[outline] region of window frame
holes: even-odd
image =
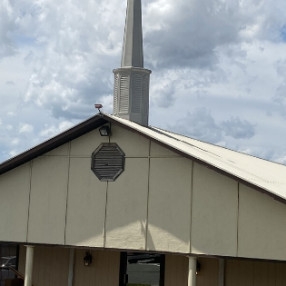
[[[135,253],[133,252],[121,252],[120,257],[120,265],[119,282],[119,286],[125,286],[127,285],[127,281],[126,281],[128,276],[127,275],[127,257],[128,253]],[[142,253],[142,254],[146,253],[147,254],[159,254],[160,256],[160,277],[159,286],[164,286],[165,282],[165,255],[160,253],[144,252],[138,252],[138,254]]]

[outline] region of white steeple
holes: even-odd
[[[143,52],[142,29],[141,3],[140,0],[135,0],[131,1],[128,1],[127,5],[126,20],[123,45],[122,60],[121,66],[126,67],[130,66],[143,68]]]
[[[133,121],[144,126],[148,126],[149,100],[149,92],[150,70],[144,69],[143,56],[142,25],[141,0],[127,0],[127,9],[122,57],[121,68],[114,70],[114,115]]]

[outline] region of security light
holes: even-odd
[[[107,125],[100,127],[99,130],[101,136],[109,136],[110,135],[110,131],[111,131],[109,126],[105,126]]]

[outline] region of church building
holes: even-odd
[[[157,128],[148,125],[150,70],[144,68],[143,54],[141,0],[127,0],[127,9],[121,67],[114,70],[114,103],[112,115],[100,111],[101,105],[95,105],[100,110],[97,114],[68,130],[11,159],[0,164],[0,286],[16,285],[37,286],[286,286],[286,166],[274,163]]]

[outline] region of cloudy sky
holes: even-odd
[[[150,97],[150,125],[156,126],[273,161],[286,164],[286,0],[142,0],[143,14],[145,67],[152,70]],[[105,112],[112,113],[113,69],[120,66],[120,62],[126,4],[125,0],[0,0],[0,163],[95,114],[94,103],[103,103]]]

